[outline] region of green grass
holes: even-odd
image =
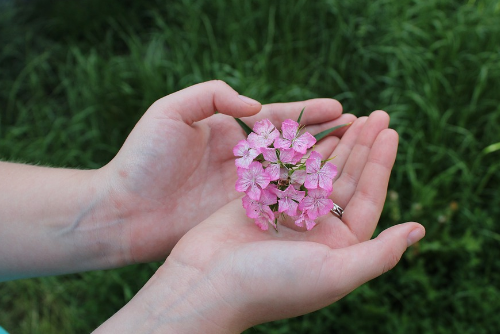
[[[391,126],[401,134],[401,144],[380,229],[405,221],[419,221],[427,228],[427,237],[406,253],[396,269],[365,285],[331,307],[301,317],[257,326],[247,333],[493,333],[500,329],[500,172],[500,150],[484,149],[500,141],[500,5],[499,1],[377,0],[363,3],[359,1],[265,1],[189,0],[165,2],[109,1],[47,1],[38,0],[0,9],[0,159],[37,164],[95,169],[111,159],[139,117],[155,99],[195,83],[215,78],[224,80],[241,93],[264,102],[289,101],[319,97],[335,97],[343,103],[345,111],[361,116],[381,108],[391,113]],[[88,333],[127,302],[159,265],[149,264],[108,271],[1,283],[0,288],[0,324],[13,333]]]

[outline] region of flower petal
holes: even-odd
[[[265,231],[268,230],[268,225],[267,221],[259,217],[260,218],[255,219],[254,221],[255,223],[260,229]]]
[[[304,225],[304,219],[305,221],[304,215],[300,215],[296,221],[295,219],[295,225],[300,226],[298,227],[303,227]]]
[[[322,174],[324,174],[330,178],[331,179],[335,178],[335,177],[337,174],[337,166],[327,161],[321,169]]]
[[[298,123],[290,119],[286,119],[282,124],[281,131],[282,129],[282,134],[285,139],[292,140],[296,137],[298,131],[299,125]]]
[[[316,139],[309,133],[307,132],[302,135],[294,140],[293,139],[292,146],[292,148],[296,151],[305,154],[308,148],[312,147],[316,142]]]
[[[305,219],[306,227],[307,231],[313,230],[312,229],[316,224],[316,222],[314,220],[310,219]]]
[[[236,156],[243,156],[246,151],[250,148],[250,146],[246,140],[240,140],[237,144],[233,149],[233,154]]]
[[[293,149],[289,148],[279,149],[280,155],[280,161],[284,163],[292,163],[293,159],[294,161],[295,152]]]
[[[247,155],[242,157],[235,160],[235,165],[240,168],[245,168],[246,170],[253,161],[253,159],[258,155],[253,156],[249,154]]]
[[[247,189],[246,193],[250,198],[251,199],[257,201],[260,199],[261,191],[261,190],[257,185],[253,184],[252,183],[248,189]]]
[[[278,201],[279,205],[278,212],[285,212],[286,210],[286,214],[290,216],[295,216],[297,212],[298,204],[298,203],[287,197]]]
[[[287,197],[294,200],[299,201],[300,201],[304,198],[305,194],[305,192],[303,191],[298,191],[291,185],[290,185],[283,191],[279,191],[279,189],[277,193],[278,197],[283,198]]]
[[[263,155],[264,159],[267,161],[275,163],[278,162],[277,151],[275,148],[269,148],[265,147],[267,148],[261,148],[260,151]]]
[[[306,171],[304,170],[297,170],[293,172],[291,176],[291,180],[293,183],[304,184],[306,177]]]
[[[334,206],[332,200],[328,198],[324,198],[326,199],[321,199],[317,201],[322,204],[318,204],[318,212],[320,216],[327,214]]]
[[[291,140],[281,138],[277,138],[274,142],[274,147],[277,148],[283,149],[287,149],[291,147]]]
[[[245,192],[250,186],[252,184],[250,180],[246,178],[240,178],[242,177],[238,178],[235,185],[235,189],[239,192]]]
[[[260,174],[256,175],[255,179],[255,183],[259,185],[262,189],[266,188],[269,184],[271,180],[271,178],[268,173],[267,174],[264,170],[262,174]],[[278,173],[278,179],[279,177],[279,171]]]
[[[280,133],[277,129],[274,129],[270,134],[269,132],[268,138],[270,141],[269,145],[274,142],[278,137],[279,139]]]
[[[307,174],[305,178],[304,186],[308,189],[316,189],[318,186],[318,174],[314,173],[315,174]]]
[[[250,145],[254,148],[260,148],[269,146],[270,144],[267,139],[260,135],[258,135],[254,133],[250,133],[247,138]]]
[[[315,173],[319,171],[321,167],[321,162],[322,158],[321,154],[315,151],[312,151],[310,155],[306,162],[306,169],[307,173]]]
[[[265,172],[269,175],[270,179],[270,181],[274,181],[280,179],[280,165],[278,164],[270,164],[265,170]]]
[[[289,209],[289,204],[290,204],[288,199],[286,198],[284,199],[282,199],[278,200],[279,207],[278,208],[278,212],[283,212]]]
[[[304,155],[305,154],[303,154],[299,152],[295,152],[293,159],[291,163],[293,164],[297,164],[300,160],[301,161]]]
[[[308,191],[308,196],[316,199],[323,198],[327,198],[329,195],[328,191],[325,190],[320,188],[316,188],[318,189],[312,189]]]
[[[311,196],[306,196],[300,201],[299,206],[299,210],[304,211],[306,211],[314,205],[314,198],[310,197]]]
[[[261,195],[259,202],[263,205],[269,205],[276,204],[277,202],[276,187],[274,184],[270,184],[267,188],[262,190]]]
[[[242,198],[242,202],[243,208],[247,209],[253,201],[246,195]]]
[[[314,174],[318,176],[318,184],[320,188],[324,189],[329,192],[331,192],[333,187],[333,179],[322,173],[317,173],[319,174]]]
[[[254,204],[249,205],[246,209],[246,214],[249,218],[253,218],[254,219],[260,217],[261,208],[257,205],[256,206],[254,201]]]
[[[254,128],[253,127],[254,132],[249,134],[248,141],[250,145],[256,148],[267,147],[273,143],[275,139],[279,137],[279,131],[275,127],[267,118],[263,120],[255,123]]]
[[[258,134],[269,133],[275,128],[273,124],[267,119],[262,119],[264,120],[258,121],[254,124],[253,131]]]

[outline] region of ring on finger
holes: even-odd
[[[343,214],[344,210],[338,205],[335,203],[333,203],[333,207],[330,211],[340,219],[342,219]]]

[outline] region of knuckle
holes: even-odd
[[[401,254],[395,250],[391,249],[388,254],[388,256],[384,264],[383,271],[382,273],[385,273],[394,268],[400,260],[401,258]]]
[[[207,82],[209,83],[208,84],[212,85],[220,89],[224,89],[229,88],[231,87],[224,81],[219,79],[215,79]]]

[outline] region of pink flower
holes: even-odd
[[[269,205],[276,204],[277,202],[277,188],[274,184],[270,184],[267,188],[262,190],[260,198],[257,200],[252,199],[247,195],[242,198],[243,207],[248,210],[249,209],[249,205],[259,204],[260,205]],[[251,218],[255,218],[253,214],[252,216],[247,210],[247,215]]]
[[[270,176],[265,172],[261,163],[256,161],[254,161],[250,164],[248,169],[240,168],[237,169],[238,176],[238,180],[236,182],[236,190],[240,192],[245,192],[251,199],[255,200],[259,200],[261,193],[262,189],[266,188],[270,182]]]
[[[268,189],[264,189],[259,200],[253,200],[247,194],[242,200],[243,206],[246,210],[247,217],[254,219],[256,224],[263,230],[267,230],[269,223],[275,226],[275,217],[274,212],[270,209],[269,205],[276,204],[277,198],[275,191]]]
[[[260,152],[263,156],[265,160],[271,163],[265,169],[269,176],[271,181],[274,181],[279,179],[286,180],[288,179],[288,169],[281,167],[280,161],[287,164],[295,164],[302,159],[303,154],[295,152],[292,148],[284,149],[269,148],[260,148]]]
[[[302,212],[298,217],[295,217],[295,224],[300,227],[303,227],[305,221],[306,228],[308,231],[312,229],[316,224],[316,223],[312,218],[311,220],[306,212]]]
[[[326,162],[322,168],[321,166],[322,156],[317,151],[313,151],[309,157],[306,162],[306,170],[307,174],[305,179],[304,186],[308,189],[315,189],[319,187],[326,190],[331,193],[332,189],[333,178],[337,175],[337,167],[330,163]]]
[[[278,150],[280,151],[280,161],[286,164],[292,164],[294,165],[298,163],[302,158],[304,154],[297,152],[292,148],[286,148]]]
[[[316,139],[309,133],[303,131],[297,122],[289,119],[285,120],[279,131],[269,120],[265,119],[255,123],[252,133],[248,135],[246,140],[239,141],[233,149],[236,160],[238,178],[236,182],[236,191],[247,193],[242,200],[247,216],[253,219],[262,230],[268,230],[270,224],[276,228],[277,220],[282,216],[288,216],[294,219],[296,225],[304,227],[310,230],[316,225],[315,219],[328,213],[334,206],[332,200],[328,198],[332,190],[333,180],[338,172],[336,166],[327,162],[323,162],[320,153],[312,152],[308,159],[304,158],[307,151],[316,143]]]
[[[306,171],[304,170],[297,170],[293,172],[291,176],[291,181],[292,183],[301,185],[304,184],[306,176]]]
[[[273,143],[275,139],[279,137],[279,131],[275,127],[268,119],[264,119],[264,120],[256,122],[253,129],[253,132],[248,135],[248,141],[252,147],[256,148],[267,147]]]
[[[323,189],[320,188],[308,190],[308,194],[299,204],[299,210],[306,211],[309,218],[314,219],[326,214],[333,208],[333,201],[328,198],[329,192]]]
[[[252,148],[246,140],[242,140],[238,142],[238,143],[233,149],[233,155],[238,156],[242,157],[235,160],[235,165],[238,167],[247,169],[250,164],[259,154],[258,150]]]
[[[274,148],[260,148],[260,152],[262,153],[265,160],[269,162],[272,162],[265,169],[269,176],[270,176],[270,180],[273,181],[280,179],[281,167],[281,166],[278,159],[276,151],[278,151]]]
[[[274,147],[286,149],[292,147],[295,151],[300,153],[305,154],[308,148],[312,147],[316,142],[316,140],[311,134],[307,132],[300,136],[298,131],[299,127],[299,124],[293,120],[287,119],[282,124],[282,132],[283,138],[277,138],[274,143]]]
[[[278,212],[286,212],[290,216],[295,216],[297,212],[298,204],[305,196],[305,191],[297,191],[291,184],[287,189],[283,191],[277,190],[277,194],[280,199],[278,201],[279,205]]]

